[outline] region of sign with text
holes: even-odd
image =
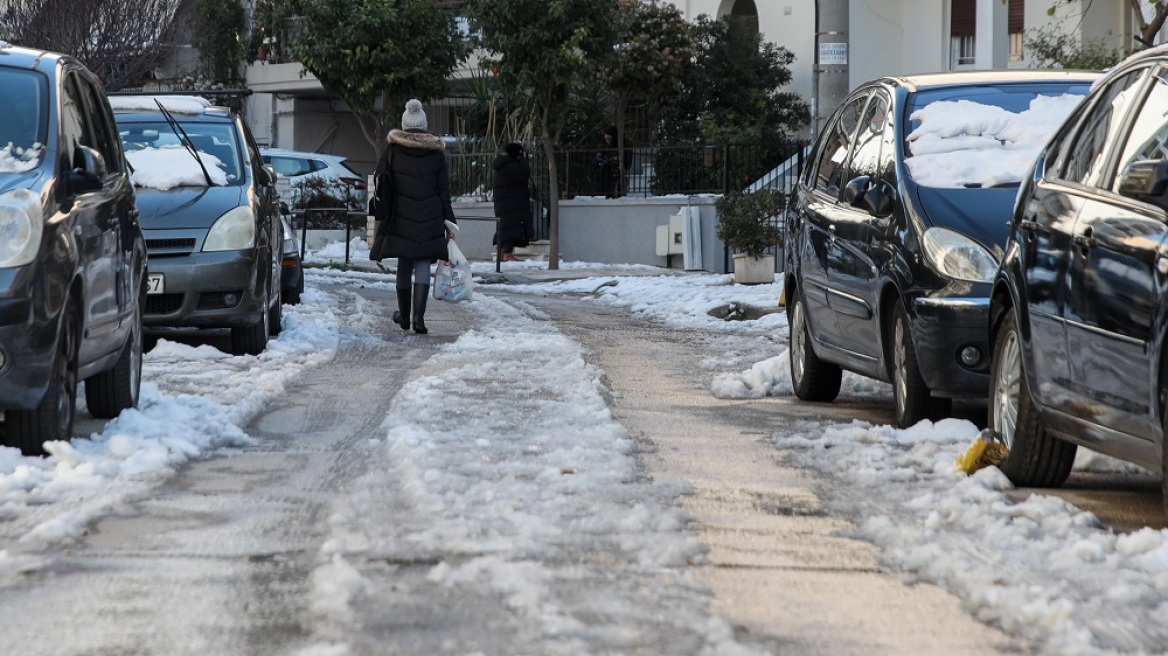
[[[821,43],[819,47],[819,63],[822,65],[848,65],[848,43]]]

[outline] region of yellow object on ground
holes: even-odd
[[[994,432],[987,429],[982,431],[969,448],[956,459],[955,463],[959,471],[971,474],[982,468],[989,466],[996,466],[1002,463],[1008,455],[1009,451]]]
[[[780,290],[780,293],[778,301],[778,305],[781,307],[785,307],[785,288]]]

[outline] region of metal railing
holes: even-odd
[[[352,262],[350,245],[355,229],[359,235],[368,235],[368,213],[364,211],[355,211],[340,207],[334,208],[311,208],[292,211],[290,221],[294,232],[300,233],[300,253],[302,261],[306,254],[307,231],[310,229],[345,230],[345,249],[344,262],[347,266]],[[498,218],[466,215],[456,215],[457,221],[488,221],[498,225]],[[502,250],[496,239],[495,252],[495,272],[501,272]]]
[[[671,195],[720,194],[734,189],[763,188],[791,190],[801,169],[807,146],[807,141],[789,141],[772,144],[734,144],[634,147],[623,151],[624,175],[621,175],[621,155],[614,149],[565,149],[556,153],[560,195],[563,200],[584,196],[615,197],[649,197]],[[450,156],[451,195],[489,201],[493,196],[493,165],[497,153],[455,153]],[[546,206],[549,195],[548,173],[543,154],[533,147],[530,152],[532,175],[534,240],[548,239]]]

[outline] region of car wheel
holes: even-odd
[[[300,302],[300,290],[295,286],[285,287],[282,294],[283,302],[290,305],[298,305]]]
[[[269,336],[278,336],[282,330],[282,314],[283,300],[282,297],[269,307],[269,316],[268,320],[269,326]]]
[[[254,325],[248,326],[231,328],[231,349],[233,355],[259,355],[265,349],[270,333],[270,306],[261,313],[261,320]]]
[[[87,405],[91,415],[96,418],[114,418],[123,410],[137,406],[139,397],[143,356],[143,334],[141,305],[134,311],[134,320],[130,335],[114,367],[85,379],[85,389]]]
[[[915,424],[924,419],[937,419],[936,413],[944,409],[945,402],[940,400],[936,404],[920,372],[908,317],[903,301],[896,305],[893,322],[892,341],[892,357],[893,363],[892,378],[895,406],[895,419],[897,427],[906,428]]]
[[[831,402],[839,395],[842,378],[842,371],[838,366],[819,359],[814,352],[805,313],[805,308],[798,293],[794,293],[789,312],[789,329],[790,339],[789,356],[792,385],[797,398],[808,401]]]
[[[77,391],[77,364],[80,321],[77,306],[67,301],[63,311],[49,385],[44,397],[36,408],[27,411],[10,410],[5,413],[6,442],[10,445],[18,448],[26,455],[41,455],[45,453],[43,445],[46,441],[67,440],[72,437]]]
[[[1062,484],[1069,475],[1077,449],[1075,445],[1052,436],[1044,430],[1028,388],[1021,350],[1021,342],[1014,313],[1009,312],[995,339],[991,373],[988,424],[1003,441],[1008,449],[1008,456],[998,467],[1016,486],[1033,487],[1054,487]]]

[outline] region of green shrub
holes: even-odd
[[[786,206],[786,195],[779,190],[764,189],[752,192],[731,192],[723,195],[714,202],[717,215],[716,236],[734,251],[757,257],[765,253],[769,248],[782,245],[783,235],[780,225],[780,218]]]

